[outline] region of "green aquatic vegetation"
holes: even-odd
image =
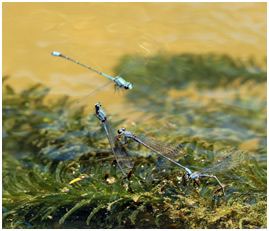
[[[156,56],[144,67],[130,72],[126,78],[134,83],[134,89],[128,93],[127,98],[133,96],[137,103],[137,110],[148,104],[144,109],[153,114],[153,121],[159,120],[153,124],[138,124],[132,132],[175,144],[181,144],[184,154],[179,156],[176,161],[194,171],[198,171],[208,166],[222,156],[228,154],[242,154],[242,158],[231,171],[216,174],[225,187],[227,196],[225,201],[221,192],[216,194],[216,199],[212,200],[212,193],[220,187],[214,179],[199,179],[199,188],[185,177],[183,170],[176,167],[155,155],[147,149],[131,141],[125,146],[136,164],[128,180],[123,178],[111,152],[108,142],[100,122],[92,115],[86,114],[83,107],[72,108],[74,102],[66,96],[51,100],[46,99],[49,92],[47,87],[37,84],[21,92],[16,92],[8,84],[8,77],[3,77],[3,199],[3,228],[232,228],[266,228],[267,193],[266,154],[266,101],[262,90],[266,83],[264,72],[253,64],[245,64],[239,63],[226,56],[222,57],[211,55],[207,56],[181,55],[173,57]],[[230,90],[233,84],[238,92],[230,97],[224,97],[220,100],[207,96],[214,91],[224,92]],[[143,73],[146,69],[149,76],[155,76],[157,82],[150,86],[152,79],[141,77],[141,82],[136,81],[136,72]],[[250,150],[244,151],[237,147],[250,140],[258,140],[256,146]],[[114,128],[119,127],[124,121],[116,115],[111,123]],[[168,90],[179,83],[183,87],[181,92]],[[81,175],[84,179],[71,185],[67,183]],[[169,77],[168,82],[164,79],[158,80],[158,74]],[[179,80],[175,71],[181,72],[184,78]],[[250,81],[255,81],[256,90],[251,86]],[[149,95],[144,89],[150,89]],[[203,75],[204,81],[198,80]]]
[[[221,142],[227,145],[238,146],[240,143],[254,139],[259,139],[259,148],[264,147],[266,143],[266,129],[265,129],[267,117],[266,109],[267,105],[267,73],[252,60],[245,62],[237,60],[225,55],[210,54],[206,55],[180,54],[178,55],[166,54],[161,54],[148,58],[127,56],[122,58],[121,62],[116,69],[117,73],[126,66],[131,66],[135,63],[140,63],[139,68],[132,69],[123,76],[134,84],[134,88],[126,94],[129,103],[135,105],[136,109],[150,114],[153,120],[158,121],[156,130],[161,129],[165,132],[164,128],[169,127],[174,127],[173,135],[187,137],[191,137],[195,136],[200,138],[209,140],[209,142]]]
[[[50,165],[43,170],[36,166],[32,169],[27,171],[19,169],[13,175],[4,177],[4,184],[11,186],[4,189],[3,198],[3,204],[7,211],[4,215],[4,227],[15,228],[25,228],[26,221],[38,228],[52,228],[59,227],[64,228],[71,227],[75,228],[79,218],[80,227],[100,228],[117,227],[162,228],[166,227],[175,228],[206,228],[239,228],[239,220],[245,228],[261,226],[265,225],[262,213],[253,220],[248,216],[249,212],[254,213],[258,208],[262,211],[266,210],[265,200],[266,196],[262,191],[267,190],[259,185],[254,186],[258,191],[249,195],[241,195],[240,186],[245,183],[233,179],[234,183],[228,191],[229,197],[226,203],[220,195],[216,201],[209,200],[214,189],[212,182],[207,184],[201,183],[201,188],[197,190],[193,187],[179,182],[178,178],[181,174],[179,170],[164,173],[157,170],[154,176],[148,177],[144,183],[142,177],[145,173],[144,168],[148,174],[152,174],[149,168],[136,166],[135,175],[131,176],[129,184],[116,175],[113,183],[109,182],[104,177],[107,170],[100,170],[100,164],[91,169],[88,178],[72,186],[67,184],[71,174],[68,165],[60,162],[53,173],[49,171]],[[245,202],[251,198],[251,203]],[[242,207],[247,208],[242,213]],[[267,178],[264,172],[262,177]],[[260,179],[265,185],[266,181]],[[248,221],[242,223],[241,219]],[[231,220],[235,222],[226,224]],[[8,161],[14,161],[10,157]],[[232,188],[233,194],[229,192]],[[250,204],[256,205],[252,208]],[[216,212],[218,216],[216,220]]]

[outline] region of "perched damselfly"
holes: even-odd
[[[205,177],[209,178],[213,178],[217,181],[220,186],[220,189],[216,190],[213,194],[213,198],[217,192],[221,189],[225,198],[226,194],[225,193],[224,187],[219,180],[215,175],[211,175],[214,174],[223,173],[232,169],[233,168],[242,160],[243,156],[242,152],[236,152],[231,154],[222,156],[211,164],[205,168],[201,170],[187,175],[188,178],[194,180],[194,182],[198,185],[199,185],[197,181],[200,178],[205,178]]]
[[[117,88],[121,88],[127,90],[132,89],[133,85],[131,82],[128,82],[126,81],[119,75],[115,77],[112,77],[91,67],[73,59],[60,53],[60,52],[53,51],[51,55],[56,56],[64,58],[82,66],[95,72],[109,79],[110,81],[104,85],[98,88],[94,91],[90,93],[84,97],[80,100],[77,102],[80,102],[86,98],[87,97],[91,95],[105,86],[113,82],[115,83],[115,89]]]

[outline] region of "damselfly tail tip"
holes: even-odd
[[[59,52],[53,51],[51,54],[54,56],[61,56],[61,53]]]

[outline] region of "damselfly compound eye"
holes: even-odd
[[[133,85],[134,84],[130,83],[126,86],[128,86],[128,89],[132,89]]]

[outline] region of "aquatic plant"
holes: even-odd
[[[126,146],[134,161],[135,165],[129,180],[123,178],[116,164],[105,135],[99,122],[93,115],[86,114],[83,107],[72,108],[73,101],[66,96],[47,101],[46,97],[50,91],[47,87],[37,84],[21,92],[16,92],[8,84],[8,77],[3,77],[3,224],[3,228],[266,228],[267,192],[266,155],[266,100],[262,92],[266,82],[266,73],[254,65],[240,63],[226,56],[206,55],[202,56],[188,55],[164,56],[160,55],[155,57],[143,67],[130,72],[125,79],[134,83],[134,88],[126,96],[130,100],[135,97],[137,109],[143,108],[154,115],[153,120],[159,119],[157,124],[138,124],[133,132],[143,134],[146,130],[148,136],[156,136],[164,141],[183,145],[184,155],[178,156],[178,161],[194,171],[202,169],[225,154],[239,153],[244,156],[239,166],[228,172],[217,175],[225,187],[227,196],[225,201],[222,194],[218,193],[215,200],[211,199],[212,193],[219,187],[215,180],[201,179],[199,187],[193,186],[193,182],[184,177],[184,172],[133,142],[129,142]],[[194,102],[192,93],[194,89],[225,90],[230,90],[233,83],[240,94],[232,95],[225,104],[215,99],[206,100],[202,97]],[[259,140],[252,150],[244,151],[239,148],[233,148],[255,139]],[[180,96],[172,92],[173,86],[184,86],[182,91],[186,95]],[[114,129],[124,122],[116,117],[111,123]],[[71,185],[67,183],[82,175],[84,179]],[[147,79],[146,76],[158,76],[157,81],[152,85],[153,78]],[[253,90],[249,82],[254,82],[257,89]],[[131,61],[128,57],[122,63]],[[139,73],[141,82],[136,80]],[[157,131],[162,127],[162,135]],[[191,93],[187,93],[187,89],[191,89]],[[175,70],[181,73],[176,75]],[[203,104],[197,105],[200,100]]]

